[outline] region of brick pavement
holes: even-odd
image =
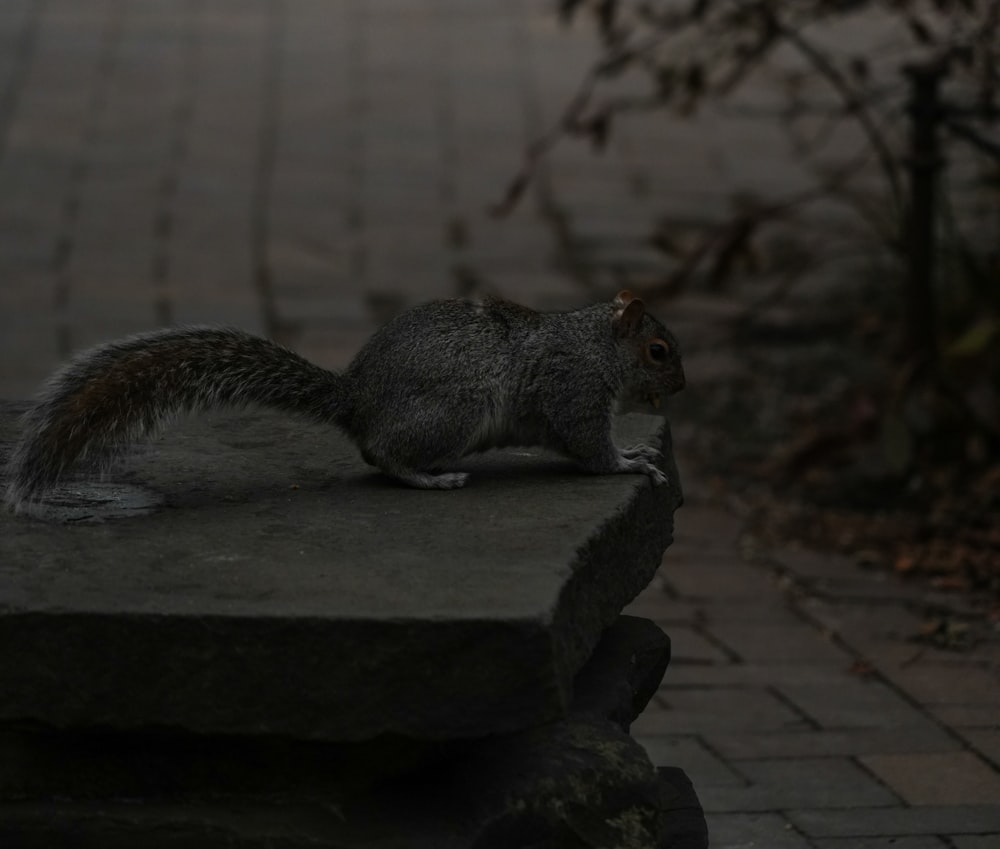
[[[592,53],[589,31],[561,29],[540,0],[6,0],[0,6],[0,396],[25,397],[57,362],[79,347],[114,336],[173,322],[227,322],[272,335],[326,366],[341,366],[386,314],[413,301],[486,287],[540,308],[577,304],[629,284],[638,289],[667,266],[644,238],[654,218],[669,212],[701,220],[727,208],[734,190],[798,186],[802,180],[775,128],[708,110],[696,120],[625,122],[601,159],[573,142],[557,150],[519,210],[502,221],[490,216],[528,140],[553,121]],[[657,580],[632,607],[666,626],[676,654],[661,691],[634,729],[656,762],[685,767],[706,804],[715,847],[981,849],[1000,844],[1000,644],[987,641],[968,654],[921,651],[904,639],[919,628],[922,595],[830,557],[795,551],[747,552],[736,520],[716,507],[695,469],[684,470],[689,502],[678,517],[678,537]],[[733,367],[711,331],[739,306],[717,299],[687,299],[672,318],[687,348],[689,381],[707,381]],[[697,436],[683,427],[683,401],[677,405],[678,453]]]
[[[1000,775],[996,749],[1000,716],[1000,640],[989,641],[964,654],[924,648],[906,640],[920,631],[923,596],[837,557],[793,550],[747,554],[738,521],[698,493],[698,474],[683,475],[696,491],[677,518],[677,537],[656,580],[629,609],[660,622],[673,639],[674,657],[658,696],[632,728],[656,762],[684,767],[692,777],[707,812],[714,846],[809,847],[975,847],[1000,842]]]

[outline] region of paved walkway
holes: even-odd
[[[864,572],[842,558],[795,550],[748,553],[740,541],[740,522],[718,509],[699,502],[697,496],[677,515],[677,536],[657,580],[629,610],[654,619],[672,636],[674,657],[657,698],[632,728],[655,762],[683,767],[690,774],[706,809],[713,847],[861,849],[892,846],[896,849],[986,849],[1000,845],[1000,639],[963,654],[926,648],[908,641],[923,623],[920,592],[878,574]]]
[[[690,123],[657,119],[622,126],[602,158],[571,142],[559,150],[517,212],[503,221],[489,217],[527,142],[553,121],[591,55],[590,32],[561,30],[540,0],[6,0],[0,6],[0,396],[23,397],[72,350],[112,337],[172,322],[227,322],[270,334],[330,368],[342,365],[386,314],[413,301],[486,287],[540,308],[578,304],[628,285],[640,290],[669,266],[643,238],[658,215],[708,218],[727,208],[733,191],[791,189],[802,183],[775,128],[708,112]],[[713,506],[694,468],[684,470],[689,503],[678,517],[678,535],[659,579],[634,606],[667,626],[676,654],[660,695],[634,728],[658,762],[687,768],[709,812],[714,846],[986,849],[1000,843],[1000,646],[994,641],[963,655],[918,649],[903,639],[919,629],[920,594],[830,558],[794,552],[760,553],[746,561],[736,521]],[[732,305],[688,299],[671,319],[687,347],[689,382],[707,381],[718,363],[712,319]],[[679,456],[694,436],[684,427],[682,398],[676,407]]]

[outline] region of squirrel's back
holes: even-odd
[[[590,359],[603,381],[609,358],[593,348],[606,336],[611,347],[610,305],[596,305],[565,313],[541,313],[499,298],[487,297],[481,300],[456,299],[430,302],[398,314],[374,334],[345,372],[352,401],[347,428],[364,452],[379,456],[398,443],[419,441],[427,432],[450,451],[434,459],[447,463],[462,454],[493,447],[550,443],[540,409],[540,397],[566,393],[551,384],[561,377],[554,367],[561,358],[577,380]],[[431,446],[413,448],[415,452],[430,452]]]

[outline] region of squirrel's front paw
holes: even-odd
[[[654,486],[668,483],[668,479],[665,473],[656,465],[655,461],[662,458],[662,453],[656,449],[646,445],[637,445],[620,451],[621,470],[625,472],[648,474]]]
[[[644,471],[650,478],[654,486],[666,485],[669,481],[669,480],[665,473],[651,462]]]

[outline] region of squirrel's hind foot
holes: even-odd
[[[427,489],[440,489],[445,490],[461,488],[465,485],[469,477],[469,473],[462,472],[433,474],[422,472],[413,471],[411,472],[388,472],[394,477],[404,483],[416,488]]]

